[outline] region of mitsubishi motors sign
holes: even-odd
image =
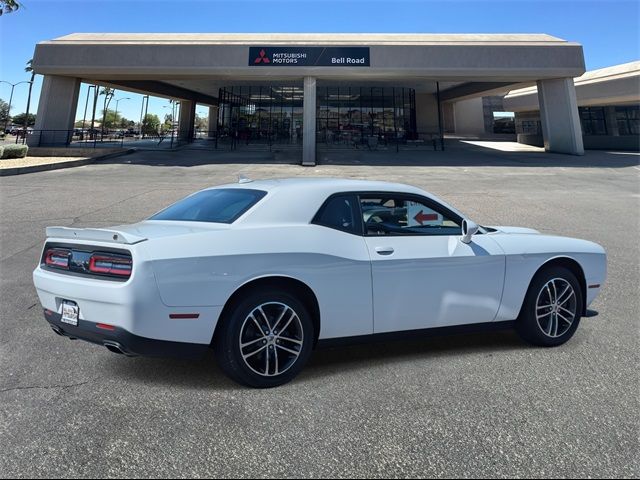
[[[249,47],[249,66],[266,66],[270,67],[287,66],[293,66],[354,67],[370,67],[370,53],[368,47]]]

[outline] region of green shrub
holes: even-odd
[[[2,159],[4,148],[5,147],[0,145],[0,159]]]
[[[26,157],[28,150],[28,145],[19,145],[13,144],[11,145],[6,145],[4,146],[2,154],[0,158],[4,159],[21,158]]]

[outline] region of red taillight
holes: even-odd
[[[115,331],[116,329],[116,327],[111,325],[99,323],[95,325],[97,328],[110,331]]]
[[[94,273],[124,277],[128,277],[131,275],[132,267],[132,263],[131,259],[122,257],[100,254],[96,254],[91,256],[89,263],[89,271]]]
[[[45,265],[51,267],[67,269],[69,268],[69,263],[70,253],[68,250],[54,249],[48,249],[45,254]]]

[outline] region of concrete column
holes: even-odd
[[[80,84],[81,82],[79,78],[52,75],[45,75],[43,81],[38,108],[34,134],[27,137],[27,143],[31,146],[50,146],[54,145],[65,146],[71,141],[71,132],[74,127]]]
[[[196,103],[192,101],[182,100],[180,102],[180,108],[178,130],[178,139],[192,143],[195,132],[195,123]]]
[[[439,134],[437,97],[432,94],[424,94],[416,93],[415,97],[416,119],[416,126],[418,134]]]
[[[218,106],[211,106],[209,107],[208,130],[208,137],[215,137],[217,130]]]
[[[307,166],[316,166],[316,79],[313,77],[304,77],[304,84],[303,117],[303,156],[302,165]]]
[[[563,153],[583,156],[584,152],[583,140],[577,105],[575,86],[572,78],[561,78],[557,79],[543,80],[537,82],[538,95],[540,108],[540,114],[545,151]]]
[[[446,133],[455,133],[455,110],[454,105],[451,101],[442,103],[444,131]]]
[[[454,117],[455,121],[455,134],[480,136],[485,133],[483,101],[481,97],[474,98],[460,101],[454,103],[454,107],[455,113]]]

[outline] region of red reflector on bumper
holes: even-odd
[[[116,327],[111,325],[98,323],[96,326],[97,328],[110,331],[115,331],[116,329]]]
[[[199,318],[199,314],[197,313],[194,313],[190,314],[170,314],[169,317],[171,319],[195,319]]]

